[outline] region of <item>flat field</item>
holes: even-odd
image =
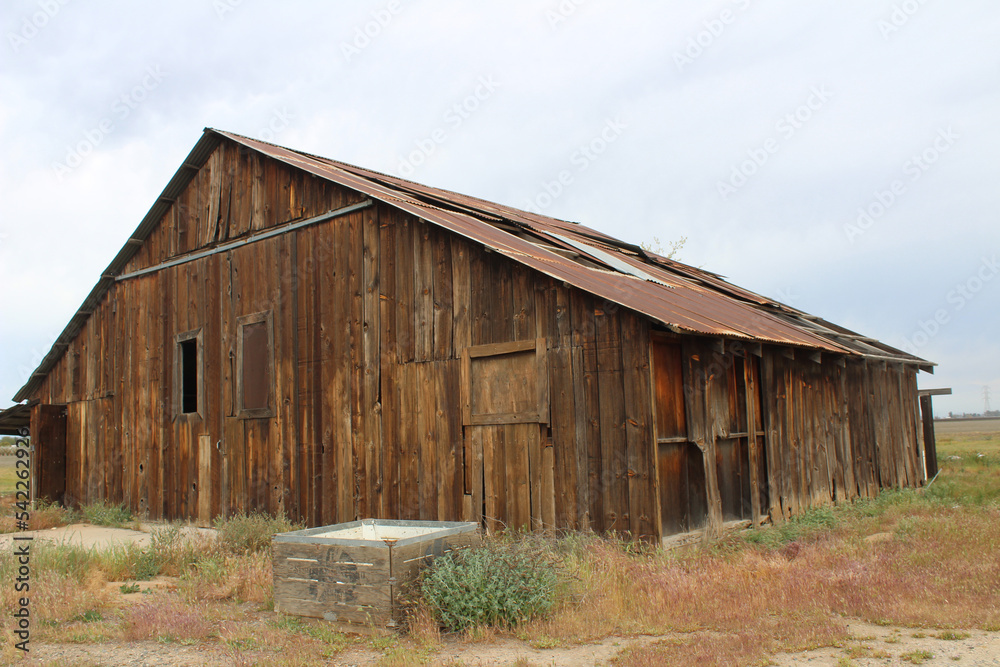
[[[0,455],[0,495],[12,494],[15,490],[15,484],[17,479],[16,475],[15,466],[16,457],[8,455]]]
[[[935,432],[938,439],[956,436],[967,435],[980,435],[987,436],[1000,434],[1000,418],[992,419],[952,420],[947,420],[935,421]]]

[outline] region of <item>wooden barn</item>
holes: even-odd
[[[922,485],[927,477],[915,374],[932,363],[735,286],[714,274],[667,259],[586,227],[431,187],[208,128],[14,401],[30,405],[36,494],[74,505],[105,499],[151,518],[209,520],[238,511],[282,512],[312,527],[363,518],[480,521],[489,526],[621,531],[650,540],[677,534],[716,535],[730,522],[778,522],[804,509],[874,495],[880,488]]]

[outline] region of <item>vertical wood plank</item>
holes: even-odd
[[[211,492],[212,473],[211,468],[212,449],[211,436],[207,435],[199,435],[198,444],[199,457],[198,492],[198,519],[199,525],[207,527],[211,526],[212,517]]]
[[[438,500],[441,479],[439,478],[437,449],[439,445],[436,429],[438,425],[437,412],[437,397],[435,391],[435,365],[431,363],[414,363],[416,373],[415,400],[417,407],[417,429],[419,456],[418,480],[419,490],[419,519],[424,520],[436,520],[438,513]]]
[[[461,444],[461,423],[458,418],[461,413],[458,403],[460,360],[433,362],[433,391],[436,398],[435,415],[435,435],[436,439],[438,484],[437,489],[437,520],[442,521],[458,520],[460,515],[464,488],[464,472],[458,469],[457,463],[462,455]]]
[[[748,438],[747,439],[749,465],[751,501],[751,515],[753,526],[757,527],[761,524],[762,510],[761,505],[760,455],[758,449],[758,401],[759,391],[757,374],[754,370],[758,361],[752,356],[748,354],[743,367],[744,375]]]
[[[399,422],[400,456],[399,460],[400,514],[402,519],[420,519],[420,461],[419,432],[417,422],[419,411],[416,372],[417,364],[410,363],[397,366],[397,372],[399,380]]]
[[[543,443],[541,461],[542,465],[541,480],[541,517],[543,527],[548,530],[556,529],[556,503],[554,473],[554,449],[552,441]]]
[[[433,244],[430,225],[421,221],[413,223],[413,258],[414,266],[413,281],[414,357],[415,361],[427,361],[434,358],[434,282],[435,270]]]
[[[487,256],[480,251],[470,255],[469,265],[470,271],[470,291],[471,345],[478,345],[492,342],[491,333],[492,328],[491,319],[494,315],[491,311],[491,302],[489,290],[493,287],[490,283],[491,278],[487,265]]]
[[[518,530],[531,528],[531,506],[529,476],[529,451],[538,446],[539,428],[537,424],[529,423],[525,424],[503,424],[504,458],[506,465],[506,522],[508,527]]]
[[[452,248],[448,233],[437,228],[431,237],[433,254],[432,258],[434,267],[433,284],[433,360],[444,360],[453,358],[453,339],[455,326],[453,313],[454,303]]]
[[[595,330],[597,345],[598,386],[600,406],[602,483],[604,506],[604,530],[626,533],[630,528],[627,475],[628,467],[626,456],[625,404],[622,369],[620,332],[617,313],[600,307],[595,309]]]
[[[482,432],[483,439],[485,519],[488,530],[495,532],[511,526],[508,514],[508,489],[506,449],[506,432],[504,424],[494,426],[482,426],[475,428]]]
[[[304,517],[304,506],[302,502],[301,491],[305,486],[302,470],[304,451],[300,430],[300,391],[299,368],[300,357],[299,348],[299,280],[297,250],[297,236],[294,232],[283,236],[281,250],[281,272],[282,276],[280,300],[282,305],[281,325],[283,330],[280,339],[283,350],[282,381],[280,385],[282,398],[279,404],[284,415],[281,439],[283,452],[282,459],[282,480],[285,509],[292,520],[301,522]]]
[[[582,470],[586,470],[588,505],[587,514],[580,519],[581,527],[588,525],[597,532],[606,530],[605,516],[606,492],[602,454],[602,431],[605,426],[601,420],[595,313],[592,298],[580,291],[556,287],[557,323],[561,332],[571,325],[571,335],[567,337],[572,345],[571,354],[574,406],[574,428],[576,444],[574,467],[576,476]],[[560,475],[567,475],[566,469],[560,462],[558,449],[555,454],[557,497],[559,497]],[[575,482],[576,488],[583,487],[583,479],[578,477]],[[559,507],[557,504],[557,522],[563,525],[559,517]]]
[[[528,491],[530,503],[530,529],[535,530],[542,530],[545,526],[543,506],[546,502],[546,497],[543,493],[543,485],[545,474],[542,451],[543,447],[540,435],[544,426],[533,424],[524,425],[534,429],[539,435],[529,435],[526,443],[527,455],[527,473]]]
[[[395,242],[396,276],[395,285],[397,354],[399,363],[406,363],[414,360],[414,319],[413,315],[414,271],[413,253],[414,247],[414,227],[418,224],[409,217],[396,213]]]
[[[488,291],[490,312],[490,328],[488,334],[489,340],[484,342],[505,342],[513,339],[514,314],[513,297],[512,263],[494,253],[489,253],[487,257],[487,264],[489,280],[486,287]]]
[[[337,523],[356,519],[355,506],[354,469],[352,431],[352,381],[354,368],[352,363],[353,305],[350,280],[351,266],[351,230],[348,220],[338,219],[334,222],[334,281],[331,295],[333,319],[331,329],[334,333],[332,343],[332,357],[328,362],[333,368],[334,384],[325,388],[329,393],[332,388],[334,394],[331,398],[334,407],[330,413],[334,422],[333,431],[337,481],[336,489],[337,505],[335,514]]]
[[[577,413],[580,408],[575,404],[574,389],[576,379],[582,386],[582,377],[574,376],[571,357],[572,352],[569,345],[548,350],[548,369],[549,373],[552,441],[551,446],[554,466],[560,464],[558,480],[554,477],[553,494],[557,509],[553,522],[561,528],[573,529],[579,527],[588,511],[587,494],[588,481],[585,467],[581,478],[577,454],[581,449],[585,451],[585,442],[577,428],[578,417],[582,422],[584,416]]]
[[[337,523],[344,496],[340,491],[341,482],[339,474],[341,463],[338,451],[341,419],[339,409],[344,390],[341,380],[347,369],[341,366],[341,378],[338,378],[338,364],[343,361],[334,347],[336,339],[342,348],[346,335],[336,324],[346,322],[344,290],[340,289],[336,273],[338,258],[336,251],[342,244],[342,234],[338,234],[338,225],[333,221],[317,229],[318,249],[316,259],[318,268],[314,307],[318,321],[317,374],[315,399],[319,405],[316,415],[316,422],[320,435],[319,474],[315,477],[320,483],[315,491],[318,504],[319,525]]]
[[[511,275],[513,340],[524,340],[537,337],[535,322],[535,291],[532,282],[538,278],[527,268],[517,265],[513,265]]]
[[[468,468],[469,486],[465,490],[470,499],[468,503],[469,512],[464,520],[480,523],[484,518],[484,467],[485,463],[484,446],[484,433],[482,428],[468,427],[465,429],[468,446],[466,453],[466,464]]]
[[[367,210],[347,216],[348,249],[348,293],[350,301],[349,346],[350,430],[349,434],[351,469],[351,487],[352,507],[349,516],[353,519],[370,517],[367,481],[366,417],[371,413],[364,401],[366,384],[365,373],[365,361],[364,302],[366,287],[365,279],[364,221],[370,214]]]
[[[366,503],[365,511],[361,516],[380,517],[384,516],[382,463],[381,456],[383,451],[382,432],[382,405],[380,399],[381,373],[381,350],[380,341],[382,329],[381,320],[382,309],[380,295],[380,230],[377,207],[365,214],[364,226],[363,273],[364,296],[363,307],[363,350],[364,360],[363,369],[364,385],[363,398],[364,420],[364,443]]]
[[[650,399],[652,382],[649,360],[649,333],[647,323],[630,312],[623,312],[620,317],[622,358],[625,406],[630,531],[634,536],[657,539],[661,529],[656,520],[658,503],[654,493],[656,457],[657,453]]]
[[[453,338],[454,357],[459,357],[462,351],[471,344],[471,297],[469,244],[457,236],[451,236],[452,289],[452,304],[454,329]]]
[[[379,352],[379,371],[382,425],[382,516],[386,518],[401,518],[399,487],[400,472],[398,451],[399,441],[397,386],[396,293],[396,219],[380,206],[378,214],[379,228],[379,263],[380,293],[379,298],[381,339]]]

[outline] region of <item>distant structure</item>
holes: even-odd
[[[991,409],[990,404],[990,390],[989,386],[983,386],[984,410],[984,416],[987,416]]]

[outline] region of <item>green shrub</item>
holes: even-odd
[[[81,510],[84,520],[95,525],[114,527],[123,527],[134,520],[131,511],[123,505],[112,505],[106,504],[103,500],[98,502],[82,506]]]
[[[265,513],[255,512],[248,514],[242,512],[229,519],[217,518],[214,524],[218,532],[218,541],[222,548],[235,554],[266,551],[270,549],[273,534],[303,529],[305,525],[293,523],[283,515],[273,517]]]
[[[546,552],[523,544],[489,542],[481,547],[451,553],[436,559],[424,574],[420,583],[420,593],[443,626],[453,632],[479,625],[493,625],[509,627],[548,611],[553,605],[558,578],[553,558]]]

